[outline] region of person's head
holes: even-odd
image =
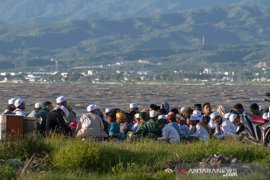
[[[135,103],[130,103],[129,108],[130,106],[130,111],[133,112],[131,111],[135,112],[138,112],[139,110],[139,108],[137,104]]]
[[[158,119],[157,122],[158,127],[161,129],[163,129],[167,122],[166,119]]]
[[[244,110],[244,108],[242,104],[238,103],[236,104],[235,104],[233,108],[237,113],[242,114],[243,114]]]
[[[260,109],[258,105],[259,104],[254,103],[250,105],[250,112],[251,110],[252,114],[257,115],[260,113]]]
[[[180,114],[178,109],[177,108],[173,108],[172,110],[171,108],[171,112],[174,112],[175,116],[177,114]]]
[[[182,125],[186,124],[186,120],[182,115],[178,114],[176,114],[176,120],[178,124]]]
[[[194,104],[194,110],[202,111],[202,104]]]
[[[151,104],[149,108],[151,110],[159,111],[159,107],[155,104]]]
[[[143,111],[139,113],[140,122],[143,123],[141,122],[146,122],[148,120],[147,113]]]
[[[120,123],[124,123],[126,120],[126,115],[122,112],[117,112],[116,115],[116,120],[120,125]]]
[[[111,112],[110,111],[107,115],[107,120],[110,125],[111,123],[116,121],[116,118],[115,113]]]
[[[111,108],[106,108],[105,111],[106,118],[112,110]]]
[[[169,122],[174,122],[175,120],[175,113],[173,112],[169,112],[167,116],[168,123]]]
[[[43,105],[42,103],[35,103],[34,108],[35,111],[38,112],[42,109]]]
[[[165,109],[166,111],[166,115],[169,111],[170,109],[170,105],[166,100],[164,103],[163,101],[160,107],[161,109]]]
[[[140,114],[138,113],[137,112],[134,116],[134,120],[136,123],[140,123]]]
[[[229,118],[230,122],[231,122],[236,125],[239,125],[241,123],[239,114],[230,114]]]
[[[200,121],[200,117],[195,114],[191,114],[190,118],[190,122],[192,126],[196,126]]]
[[[207,116],[209,116],[212,112],[212,108],[210,103],[204,103],[203,106],[203,113]]]
[[[67,97],[65,96],[59,96],[56,100],[57,105],[67,107]]]
[[[159,111],[160,114],[162,115],[166,115],[167,114],[167,110],[163,108],[162,107]]]
[[[14,104],[14,103],[16,99],[17,98],[12,98],[8,100],[8,106],[11,111],[14,111],[16,108]]]
[[[210,117],[212,120],[214,122],[218,124],[221,124],[222,123],[222,119],[221,115],[217,112],[213,112],[210,116]]]
[[[19,98],[15,100],[14,105],[16,108],[23,110],[25,110],[25,104],[23,99]]]
[[[150,110],[152,111],[149,111],[149,115],[150,119],[157,119],[158,113],[158,112],[154,110]]]
[[[87,108],[87,112],[94,113],[92,114],[97,114],[98,116],[100,109],[99,111],[99,106],[95,104],[90,104]]]
[[[182,109],[181,107],[181,112],[183,116],[187,119],[189,119],[191,114],[193,113],[193,109],[190,107],[183,107]]]
[[[225,107],[223,105],[219,105],[216,111],[219,113],[220,113],[221,116],[224,117],[226,113]]]
[[[53,108],[53,106],[51,102],[49,101],[45,101],[43,104],[43,106],[46,110],[51,111]]]

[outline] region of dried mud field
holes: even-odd
[[[134,102],[138,103],[141,109],[146,108],[152,103],[160,105],[162,101],[169,101],[172,107],[193,106],[194,103],[199,103],[210,102],[214,108],[219,105],[223,105],[228,108],[232,107],[234,104],[239,102],[243,104],[246,109],[252,102],[256,102],[260,105],[269,105],[268,102],[258,102],[259,99],[267,98],[263,95],[267,92],[270,91],[269,86],[247,85],[220,85],[222,86],[214,85],[211,86],[207,85],[122,85],[118,84],[112,85],[74,84],[12,84],[0,84],[0,90],[1,94],[0,101],[0,105],[1,109],[4,109],[9,98],[14,97],[20,97],[24,99],[26,103],[26,112],[32,111],[34,103],[48,100],[55,103],[55,98],[61,95],[68,96],[69,101],[73,106],[79,117],[86,109],[87,105],[94,103],[99,104],[103,110],[107,107],[113,108],[118,107],[126,111],[129,107],[129,103]]]

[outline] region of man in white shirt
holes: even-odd
[[[24,111],[25,109],[25,104],[23,99],[19,98],[15,100],[14,105],[16,108],[13,113],[16,115],[20,116],[24,116],[25,118],[26,115]]]
[[[201,118],[201,117],[196,114],[192,114],[190,117],[191,125],[195,131],[194,133],[190,133],[189,137],[196,137],[200,139],[200,140],[207,141],[210,139],[209,135],[206,129],[200,124]]]
[[[222,119],[221,115],[217,112],[215,112],[210,115],[210,116],[213,121],[214,122],[216,123],[215,134],[214,132],[213,137],[214,137],[218,139],[223,139],[227,137],[231,132],[232,134],[234,130],[233,125],[228,119]]]
[[[162,129],[162,137],[159,137],[158,140],[163,140],[167,141],[172,144],[177,143],[181,142],[180,141],[180,137],[178,133],[174,127],[167,124],[166,125],[167,121],[164,119],[159,119],[158,121],[157,119],[157,124],[160,129]]]

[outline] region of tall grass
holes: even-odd
[[[56,135],[51,135],[45,138],[40,137],[33,135],[27,136],[23,141],[18,141],[0,144],[0,159],[8,159],[17,158],[23,161],[27,160],[34,154],[42,158],[48,154],[49,156],[47,163],[49,167],[44,175],[39,175],[34,172],[28,177],[34,179],[38,178],[45,179],[58,179],[62,176],[60,179],[70,179],[67,177],[79,177],[87,179],[91,176],[92,178],[99,177],[106,179],[130,179],[162,179],[166,177],[166,180],[176,176],[172,176],[163,172],[167,161],[175,160],[183,162],[199,162],[202,158],[216,154],[218,155],[222,154],[232,159],[236,157],[243,162],[251,163],[252,162],[270,163],[270,152],[267,148],[251,144],[247,144],[230,140],[222,141],[212,140],[208,142],[195,142],[184,144],[168,144],[164,142],[160,142],[148,140],[144,140],[132,142],[95,142],[87,140],[83,141]],[[13,171],[6,167],[6,172],[12,174]]]

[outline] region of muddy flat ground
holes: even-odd
[[[0,108],[5,109],[8,99],[14,97],[20,97],[24,99],[26,103],[26,112],[32,111],[34,103],[49,100],[55,104],[55,100],[58,96],[63,95],[68,96],[69,101],[73,106],[79,117],[85,111],[87,106],[92,103],[96,103],[100,105],[103,110],[107,107],[113,108],[118,107],[124,110],[128,110],[129,106],[129,103],[133,102],[138,103],[141,109],[146,108],[152,103],[160,105],[162,101],[166,101],[170,102],[171,106],[179,108],[183,106],[188,106],[193,107],[193,104],[200,103],[210,102],[214,108],[219,105],[223,105],[228,108],[232,107],[236,103],[242,103],[247,110],[251,103],[256,102],[260,105],[270,105],[268,102],[258,102],[258,99],[267,98],[263,95],[270,90],[270,86],[246,85],[215,85],[211,86],[207,85],[116,85],[95,85],[91,84],[87,85],[77,84],[62,85],[58,84],[0,84]]]

